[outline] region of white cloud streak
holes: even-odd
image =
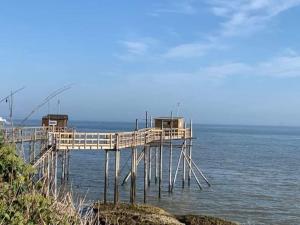
[[[168,49],[164,56],[168,58],[186,58],[203,56],[211,50],[214,49],[223,49],[220,43],[224,42],[224,38],[243,35],[249,35],[265,27],[266,25],[272,18],[289,9],[300,5],[300,0],[238,0],[234,1],[222,0],[209,0],[208,4],[212,13],[216,16],[223,18],[223,22],[221,22],[219,30],[215,32],[213,41],[209,40],[205,42],[183,43]],[[212,34],[208,34],[208,38],[212,37]]]
[[[168,13],[175,14],[180,14],[191,15],[197,13],[197,9],[192,3],[192,1],[188,0],[184,0],[176,1],[172,0],[167,2],[167,7],[166,5],[162,5],[156,8],[153,12],[149,13],[149,15],[155,16],[159,16],[159,15]]]
[[[146,43],[138,41],[123,41],[121,42],[126,49],[129,54],[131,54],[140,55],[145,54],[148,49],[148,45]]]
[[[234,1],[218,0],[210,0],[209,4],[214,15],[225,18],[225,21],[221,23],[221,27],[220,36],[234,36],[242,34],[248,34],[258,30],[265,27],[266,23],[279,14],[289,9],[300,5],[300,0],[238,0]]]
[[[270,59],[266,61],[255,64],[248,64],[240,62],[220,64],[221,65],[214,65],[203,68],[197,72],[198,75],[203,76],[215,78],[222,78],[230,76],[240,76],[244,75],[249,76],[264,76],[281,78],[294,77],[300,77],[300,55],[292,54],[284,55],[275,57]]]

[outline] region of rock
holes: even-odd
[[[190,215],[184,215],[182,216],[176,216],[176,217],[178,220],[186,225],[237,225],[237,223],[232,222],[217,218],[208,216]]]

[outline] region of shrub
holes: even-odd
[[[73,208],[69,205],[65,205],[51,197],[46,195],[42,192],[42,188],[38,188],[39,185],[32,184],[31,175],[35,172],[32,166],[27,164],[17,155],[15,146],[2,144],[0,147],[0,224],[10,224],[14,225],[31,224],[80,224],[80,218]]]

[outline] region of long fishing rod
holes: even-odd
[[[21,122],[21,126],[24,125],[25,122],[39,109],[46,104],[52,99],[63,92],[64,92],[72,87],[72,83],[71,85],[65,86],[56,90],[46,97],[43,102],[34,108]]]
[[[25,88],[25,86],[22,87],[14,91],[7,96],[1,99],[0,102],[1,103],[6,100],[13,95],[19,92]]]

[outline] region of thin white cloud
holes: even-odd
[[[283,12],[289,9],[300,5],[300,0],[238,0],[234,1],[222,0],[209,0],[208,4],[209,4],[211,12],[216,16],[223,18],[223,20],[220,24],[220,28],[216,31],[214,35],[208,33],[207,38],[214,37],[213,40],[199,42],[185,43],[174,46],[167,50],[164,56],[170,58],[181,58],[198,57],[204,55],[213,49],[224,49],[221,43],[225,43],[225,38],[242,35],[248,35],[257,31],[265,27],[268,22],[274,17]]]
[[[149,15],[154,16],[158,16],[162,14],[168,13],[179,14],[191,15],[197,13],[197,9],[192,3],[192,1],[188,0],[179,0],[181,1],[175,0],[177,1],[171,0],[173,1],[167,1],[166,4],[158,6],[153,12],[149,13]]]
[[[300,5],[300,0],[238,0],[234,1],[216,0],[210,0],[209,4],[214,15],[225,18],[225,21],[221,23],[220,36],[233,36],[243,34],[248,34],[258,30],[265,27],[266,23],[279,14],[289,9]]]
[[[205,54],[206,52],[207,51],[213,47],[212,45],[207,45],[200,43],[189,43],[185,44],[182,44],[174,47],[168,50],[164,55],[164,57],[169,58],[181,57],[184,58],[199,56],[201,56]]]
[[[121,41],[122,45],[126,48],[126,51],[130,54],[141,55],[146,53],[148,49],[148,44],[144,43],[146,42],[136,41]]]
[[[290,77],[300,77],[300,55],[294,53],[275,57],[260,63],[254,64],[249,64],[241,62],[229,63],[222,64],[218,65],[214,65],[203,68],[197,72],[198,75],[207,77],[222,78],[229,76],[240,76],[244,75],[249,76],[262,76],[287,78]]]

